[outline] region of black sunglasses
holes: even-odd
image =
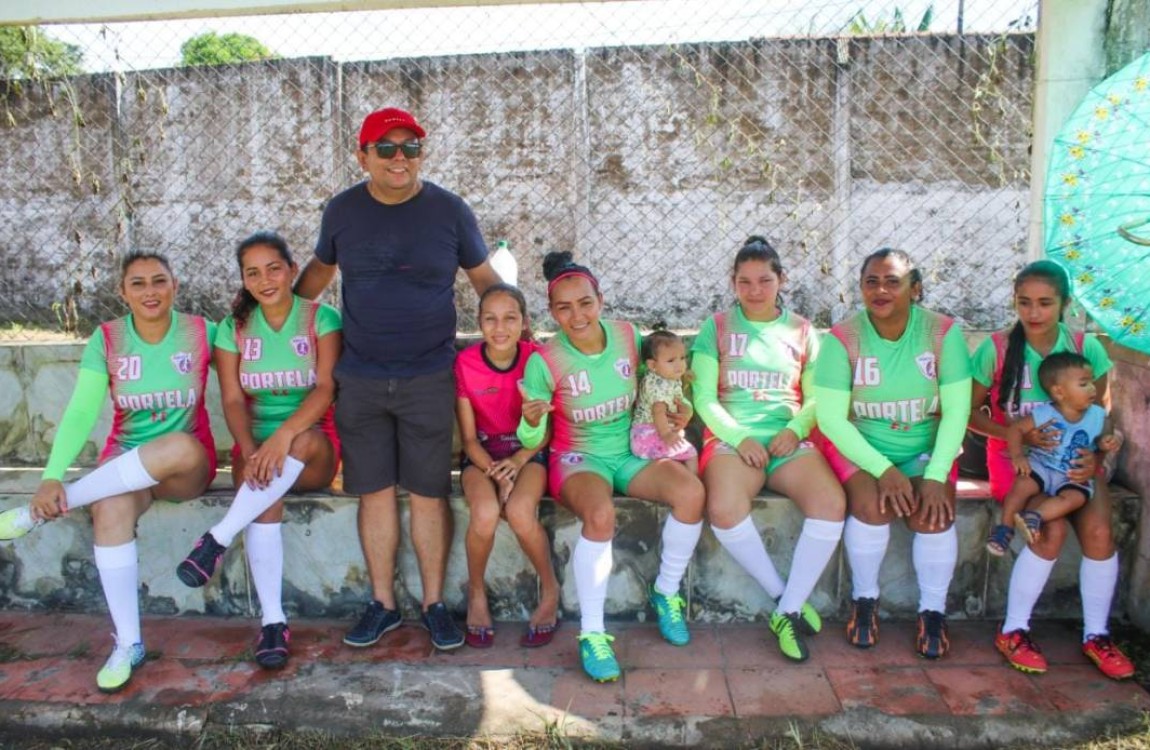
[[[368,148],[373,148],[379,157],[385,159],[390,159],[395,157],[398,151],[402,151],[405,158],[412,159],[419,158],[421,153],[422,145],[419,141],[408,141],[401,143],[396,143],[384,140],[368,145]]]

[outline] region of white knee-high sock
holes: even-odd
[[[612,541],[599,542],[591,541],[581,536],[576,544],[572,557],[573,571],[581,615],[581,633],[605,632],[604,613],[608,581],[613,562]]]
[[[262,625],[277,623],[286,623],[287,619],[282,607],[283,549],[281,523],[252,523],[247,528],[245,534],[245,546],[251,572],[262,612]]]
[[[1106,560],[1095,560],[1083,557],[1080,566],[1080,594],[1082,599],[1084,624],[1083,641],[1091,635],[1109,635],[1108,622],[1111,605],[1117,582],[1119,571],[1118,557],[1116,553]]]
[[[678,594],[681,581],[701,535],[702,521],[692,524],[684,524],[669,514],[663,527],[660,569],[654,585],[657,590],[664,595],[671,596]]]
[[[1029,547],[1024,547],[1014,563],[1009,584],[1006,615],[1002,627],[1003,632],[1011,632],[1015,630],[1029,630],[1032,611],[1054,567],[1055,560],[1046,560],[1033,553]]]
[[[843,540],[852,574],[852,598],[878,598],[880,593],[879,584],[879,572],[889,542],[890,532],[889,525],[873,525],[865,523],[853,516],[848,516],[844,527]]]
[[[915,533],[912,545],[912,557],[920,590],[919,611],[931,610],[945,614],[947,594],[957,562],[957,532],[952,526],[945,531],[938,533]]]
[[[784,613],[798,613],[820,578],[842,535],[844,523],[840,521],[830,521],[807,518],[804,523],[793,557],[785,591],[778,602],[777,611]]]
[[[245,483],[237,493],[225,517],[209,530],[217,542],[225,547],[229,546],[239,532],[247,527],[262,513],[288,492],[305,468],[305,464],[291,456],[286,456],[281,474],[273,479],[265,488],[254,489]]]
[[[720,543],[744,570],[754,578],[770,597],[777,600],[783,593],[785,585],[767,552],[763,542],[749,515],[744,520],[727,530],[712,526],[712,530],[716,538]]]
[[[152,487],[158,484],[145,468],[139,455],[139,448],[135,448],[105,463],[83,477],[64,486],[69,510],[82,507],[104,498]]]
[[[139,614],[137,544],[134,540],[124,544],[110,547],[94,546],[94,556],[103,591],[116,633],[117,643],[128,645],[142,641]]]

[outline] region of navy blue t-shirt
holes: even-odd
[[[336,373],[377,378],[412,377],[452,367],[457,323],[453,288],[458,268],[471,269],[485,261],[488,253],[473,213],[460,197],[425,180],[420,191],[412,199],[397,205],[386,205],[371,197],[365,181],[334,196],[325,209],[315,255],[322,263],[338,265],[342,278],[343,349]]]

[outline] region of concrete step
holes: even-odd
[[[230,476],[223,472],[206,496],[182,503],[159,502],[139,520],[141,608],[145,614],[198,614],[252,616],[259,610],[240,539],[230,548],[216,577],[202,589],[187,589],[174,575],[175,567],[200,535],[224,514],[231,499]],[[284,607],[291,617],[354,618],[371,592],[356,532],[357,499],[337,492],[289,497],[284,525],[285,555]],[[79,511],[14,542],[0,544],[0,608],[97,612],[105,609],[92,556],[92,532],[87,512]],[[1001,618],[1013,556],[994,558],[985,553],[984,541],[999,508],[987,498],[985,483],[961,481],[958,506],[959,561],[947,606],[953,618]],[[620,496],[617,500],[618,528],[607,605],[609,618],[642,621],[647,617],[646,590],[657,574],[661,525],[668,511],[661,506]],[[702,623],[765,620],[774,602],[743,572],[706,528],[683,584],[691,618]],[[498,620],[525,620],[537,600],[537,579],[508,526],[501,523],[486,575],[492,614]],[[916,614],[918,593],[911,564],[911,534],[896,522],[881,577],[883,615],[908,620]],[[751,514],[779,571],[785,578],[804,517],[784,496],[765,495],[756,499]],[[571,513],[552,501],[544,499],[539,514],[552,543],[552,556],[562,588],[562,607],[565,618],[578,615],[570,555],[581,526]],[[1061,556],[1035,615],[1039,617],[1072,618],[1081,615],[1077,581],[1081,550],[1073,540]],[[1123,565],[1114,612],[1123,615],[1140,511],[1140,498],[1113,485],[1113,526]],[[444,598],[460,614],[465,609],[466,567],[464,541],[469,509],[458,494],[450,499],[455,524]],[[849,601],[850,573],[840,546],[810,600],[827,617],[845,617]],[[422,591],[415,555],[405,535],[401,537],[396,588],[405,617],[415,618]],[[0,510],[27,502],[38,480],[38,469],[0,469]],[[401,496],[401,519],[406,530],[410,517],[407,499]]]

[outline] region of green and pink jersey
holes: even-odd
[[[101,455],[101,461],[173,432],[187,432],[198,439],[214,463],[215,450],[204,400],[207,376],[211,361],[211,342],[216,325],[201,317],[173,311],[170,328],[163,340],[153,345],[138,337],[131,315],[100,325],[89,340],[81,359],[80,368],[107,375],[114,411],[112,427]]]
[[[1049,401],[1049,397],[1038,381],[1037,372],[1043,356],[1028,343],[1024,347],[1024,365],[1021,378],[1018,409],[1009,400],[1005,410],[998,405],[1004,359],[1008,343],[1009,329],[996,332],[981,342],[972,356],[973,379],[989,389],[989,401],[992,421],[1002,425],[1007,425],[1019,418],[1030,414],[1039,405]],[[1058,338],[1050,353],[1066,351],[1081,353],[1091,364],[1095,378],[1102,377],[1112,368],[1112,363],[1104,347],[1093,335],[1074,334],[1061,322],[1058,327]],[[991,437],[987,439],[987,464],[992,496],[1000,500],[1005,497],[1013,482],[1014,472],[1005,440]]]
[[[790,428],[802,440],[814,427],[813,399],[803,392],[812,390],[814,365],[819,355],[819,338],[807,320],[785,309],[774,321],[765,322],[748,320],[737,304],[731,310],[717,314],[704,323],[694,343],[692,366],[697,378],[694,387],[694,405],[708,432],[731,446],[736,446],[749,436],[766,443],[783,428]]]
[[[603,320],[601,324],[606,338],[604,351],[589,356],[575,348],[565,334],[560,332],[529,357],[524,376],[524,387],[528,398],[550,401],[555,408],[550,415],[553,425],[551,441],[552,454],[576,452],[605,457],[630,455],[631,412],[636,396],[640,335],[638,329],[629,322]]]
[[[222,321],[215,338],[215,347],[239,356],[239,377],[252,419],[252,436],[261,443],[268,439],[281,424],[295,413],[317,383],[316,367],[318,352],[318,339],[342,329],[340,315],[336,308],[294,296],[291,311],[278,331],[268,324],[260,306],[255,306],[242,329],[236,330],[234,316],[229,316]],[[330,408],[319,423],[326,433],[333,422]]]
[[[1017,411],[1009,401],[1005,411],[998,406],[998,400],[1002,366],[1010,329],[995,333],[982,341],[972,356],[972,376],[976,381],[990,389],[992,417],[997,423],[1006,425],[1020,417],[1028,415],[1036,405],[1051,400],[1037,379],[1037,371],[1044,357],[1029,344],[1025,344],[1019,406]],[[1058,339],[1050,353],[1067,351],[1080,353],[1090,362],[1095,379],[1107,374],[1112,367],[1112,363],[1105,349],[1095,336],[1088,334],[1084,336],[1072,334],[1065,324],[1058,323]]]
[[[824,339],[815,381],[817,387],[850,392],[849,420],[870,446],[896,465],[934,451],[941,416],[940,387],[970,379],[970,360],[961,329],[948,317],[912,304],[906,330],[897,341],[881,338],[865,310],[834,326]]]

